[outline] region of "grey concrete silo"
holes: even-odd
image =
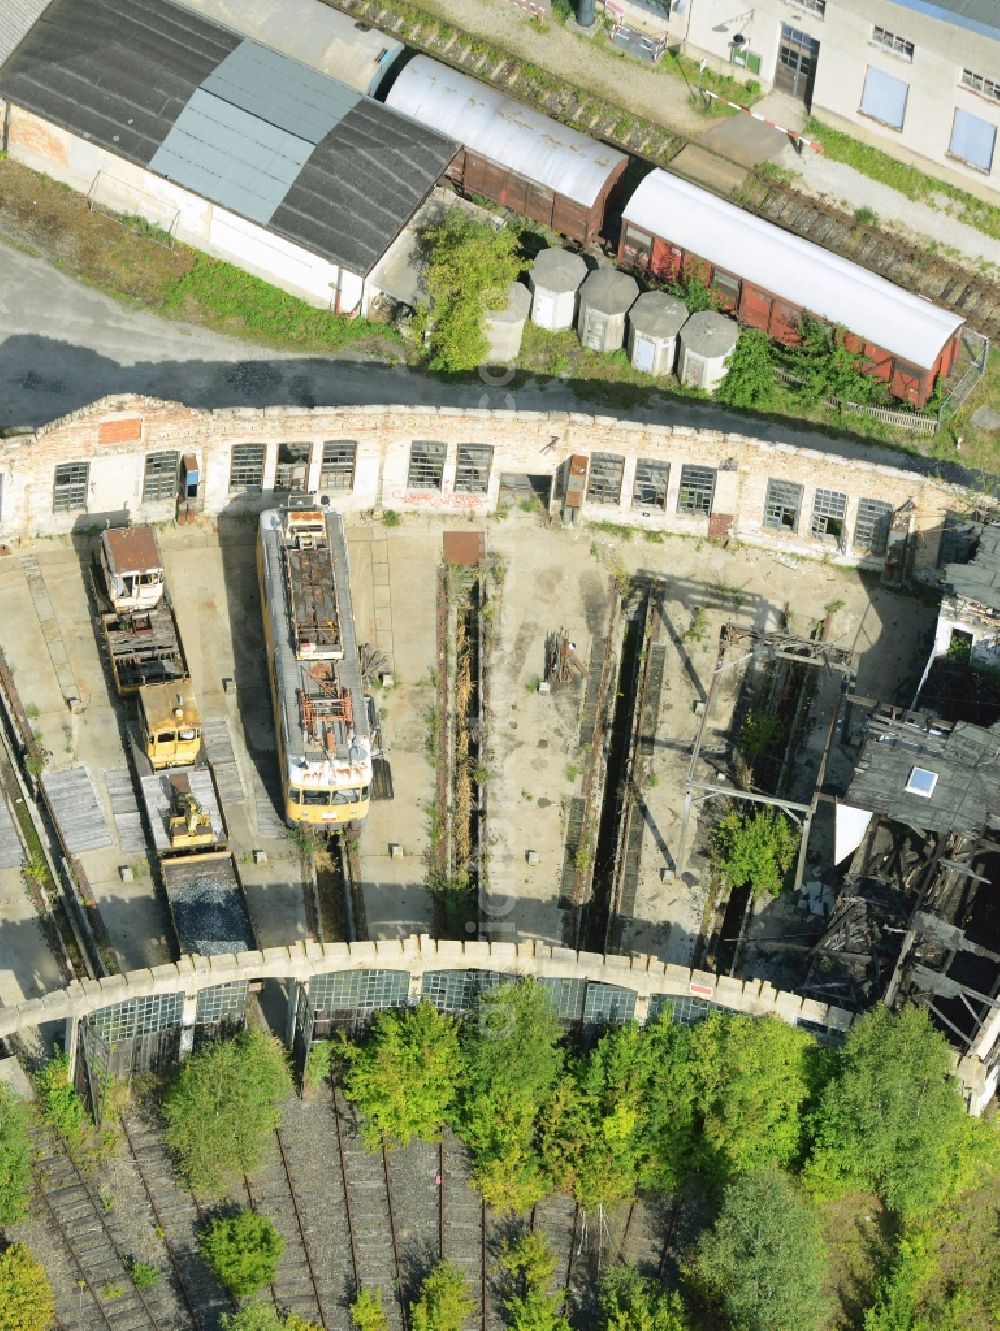
[[[584,346],[597,351],[612,352],[621,348],[625,339],[626,317],[638,295],[638,286],[635,279],[626,274],[613,269],[599,269],[588,276],[581,289],[577,326],[579,338]]]
[[[562,249],[550,248],[541,251],[535,259],[530,276],[533,297],[531,315],[532,322],[550,331],[561,331],[573,327],[576,310],[577,291],[587,272],[586,264],[581,256]]]
[[[692,315],[682,328],[679,335],[680,346],[678,375],[682,382],[711,392],[718,386],[726,372],[725,361],[736,345],[740,329],[736,322],[715,310],[703,310]]]
[[[486,360],[488,364],[508,364],[516,360],[519,353],[525,323],[527,319],[532,298],[526,287],[517,281],[509,285],[507,305],[502,309],[488,311],[485,316],[484,329],[488,345]]]
[[[671,374],[675,363],[677,335],[688,317],[687,308],[682,300],[665,292],[652,291],[641,294],[629,313],[629,351],[631,364],[637,369],[653,375]]]

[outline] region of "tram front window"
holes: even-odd
[[[332,804],[336,805],[353,804],[360,802],[361,798],[361,790],[357,788],[347,788],[349,789],[333,790]]]

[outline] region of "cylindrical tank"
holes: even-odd
[[[684,301],[665,292],[651,291],[639,296],[629,313],[629,354],[632,367],[653,375],[672,373],[676,356],[676,342],[678,333],[689,316]]]
[[[519,354],[524,326],[528,316],[531,298],[527,288],[517,281],[509,285],[507,305],[502,310],[491,310],[486,313],[484,330],[487,340],[487,363],[496,365],[513,363]]]
[[[578,0],[577,15],[577,20],[580,27],[588,28],[595,24],[596,16],[596,0]]]
[[[540,252],[534,262],[530,276],[533,297],[531,315],[532,322],[550,331],[561,331],[573,327],[575,315],[577,291],[587,272],[586,264],[581,256],[562,249],[548,248]]]
[[[590,273],[581,289],[577,326],[578,335],[583,346],[597,351],[614,352],[624,345],[627,313],[635,302],[638,294],[638,286],[634,278],[614,269],[606,268]]]
[[[692,315],[680,330],[679,378],[682,382],[713,392],[726,373],[725,361],[736,345],[739,332],[737,322],[714,310],[703,310]]]

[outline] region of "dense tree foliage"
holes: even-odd
[[[798,1194],[790,1179],[779,1170],[770,1169],[741,1177],[727,1187],[716,1223],[699,1241],[696,1272],[708,1296],[723,1310],[732,1331],[817,1331],[829,1310],[822,1291],[827,1271],[827,1257],[815,1211]]]
[[[223,1314],[221,1319],[222,1331],[322,1331],[315,1324],[294,1313],[289,1313],[282,1316],[271,1305],[258,1301],[242,1305],[235,1314]]]
[[[364,1117],[363,1136],[369,1145],[407,1145],[413,1137],[435,1141],[443,1124],[450,1116],[460,1075],[460,1052],[457,1020],[439,1013],[427,999],[414,1010],[391,1011],[378,1014],[370,1038],[362,1045],[346,1045],[343,1051],[350,1065],[344,1084],[345,1095],[357,1104]]]
[[[442,1261],[435,1265],[422,1282],[418,1298],[410,1307],[410,1323],[412,1331],[461,1331],[464,1324],[473,1311],[474,1303],[465,1275],[449,1261]]]
[[[488,344],[483,327],[484,314],[490,309],[501,309],[506,305],[508,287],[517,277],[520,267],[517,232],[505,226],[497,229],[487,223],[475,220],[459,208],[453,208],[438,222],[424,231],[422,238],[426,260],[425,285],[431,308],[419,311],[416,323],[418,332],[426,331],[428,362],[432,369],[450,372],[468,371],[483,363]]]
[[[802,1145],[801,1111],[810,1092],[809,1058],[815,1042],[804,1032],[774,1017],[756,1018],[716,1011],[694,1028],[691,1038],[701,1122],[701,1146],[717,1178],[725,1179],[772,1165],[789,1165],[798,1158]]]
[[[54,1295],[42,1265],[23,1243],[14,1243],[0,1255],[0,1331],[44,1331],[53,1323],[55,1316]]]
[[[72,1083],[66,1054],[57,1054],[44,1065],[36,1076],[35,1083],[44,1117],[64,1136],[71,1146],[84,1138],[88,1121],[84,1104]]]
[[[253,1294],[272,1282],[284,1248],[284,1241],[269,1218],[248,1210],[241,1210],[234,1214],[221,1216],[212,1221],[199,1236],[199,1247],[222,1285],[235,1297],[240,1298]]]
[[[26,1118],[27,1109],[23,1100],[4,1083],[0,1083],[0,1225],[10,1225],[23,1218],[26,1208],[26,1201],[31,1179],[31,1171]]]
[[[799,847],[799,833],[788,817],[777,809],[767,809],[745,814],[732,810],[724,815],[717,826],[712,842],[712,861],[728,888],[740,888],[748,883],[755,898],[761,895],[776,897],[784,885],[784,875],[793,863]]]
[[[351,1322],[357,1331],[386,1331],[388,1324],[387,1315],[382,1302],[381,1291],[361,1288],[351,1308]]]
[[[734,408],[765,410],[774,405],[777,398],[777,386],[775,378],[771,342],[766,334],[756,329],[742,328],[735,346],[726,361],[726,372],[716,391],[716,399]]]
[[[476,1017],[465,1025],[462,1042],[463,1075],[457,1115],[458,1127],[473,1153],[477,1180],[487,1200],[499,1210],[522,1210],[544,1195],[548,1188],[535,1146],[536,1123],[542,1107],[546,1105],[563,1064],[560,1027],[543,988],[531,979],[512,985],[503,985],[480,996]]]
[[[977,1123],[966,1116],[957,1082],[952,1074],[952,1054],[946,1039],[933,1027],[924,1008],[908,1007],[896,1014],[877,1006],[850,1030],[835,1074],[821,1097],[815,1120],[815,1146],[804,1177],[817,1196],[835,1196],[857,1188],[877,1192],[890,1208],[905,1216],[924,1214],[969,1183],[977,1167],[996,1168],[998,1136],[993,1125]]]
[[[509,1326],[515,1331],[571,1331],[563,1309],[563,1296],[552,1289],[555,1264],[544,1235],[528,1229],[516,1241],[507,1245],[501,1255],[501,1266],[507,1276],[508,1286],[503,1297],[503,1305]]]
[[[599,1294],[602,1331],[688,1331],[681,1299],[675,1294],[667,1295],[658,1283],[642,1276],[633,1266],[619,1265],[610,1269],[602,1278]]]
[[[221,1194],[233,1178],[254,1171],[280,1120],[278,1101],[290,1092],[291,1082],[282,1045],[257,1030],[247,1030],[230,1040],[210,1044],[183,1063],[165,1099],[166,1140],[190,1186],[198,1192],[209,1196]]]

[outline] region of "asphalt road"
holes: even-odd
[[[501,382],[460,382],[342,354],[335,357],[308,357],[279,352],[157,316],[115,300],[76,281],[43,260],[0,245],[0,429],[45,424],[106,394],[132,392],[203,407],[287,405],[433,405],[531,411],[575,411],[596,414],[616,414],[574,392],[572,382],[538,377],[514,389]],[[649,406],[627,412],[632,419],[651,423],[735,432],[911,469],[941,469],[941,463],[902,455],[847,435],[836,437],[744,416],[701,401],[674,401],[651,394]],[[948,467],[949,479],[972,480],[965,469]]]

